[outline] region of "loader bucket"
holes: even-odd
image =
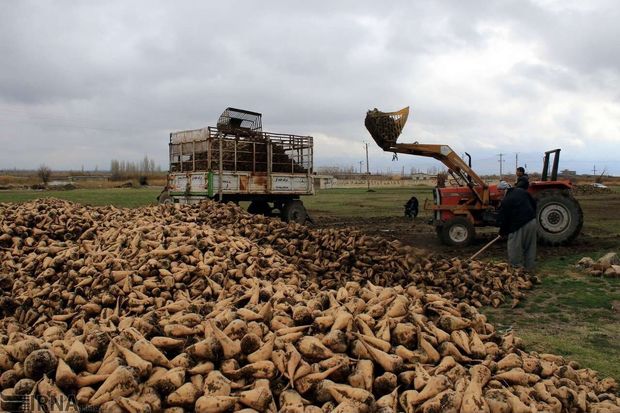
[[[395,112],[382,112],[376,109],[370,110],[367,113],[365,120],[365,125],[374,140],[383,150],[387,150],[396,143],[408,118],[409,111],[409,107],[407,107]]]

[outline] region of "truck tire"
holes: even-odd
[[[466,217],[454,217],[444,223],[437,231],[441,241],[443,244],[451,246],[466,246],[470,244],[474,238],[475,234],[475,229],[472,223]]]
[[[285,203],[282,210],[281,215],[281,220],[288,222],[296,222],[302,224],[307,220],[308,216],[302,201],[298,200],[290,200]]]
[[[583,212],[577,200],[569,194],[558,190],[548,190],[540,192],[536,197],[537,205],[538,238],[542,244],[555,246],[566,244],[573,240],[580,232],[583,225]]]
[[[168,204],[173,204],[173,200],[172,198],[167,191],[162,191],[158,197],[157,198],[159,204],[170,205]]]
[[[249,206],[248,208],[248,212],[252,214],[258,214],[266,216],[270,216],[271,214],[272,209],[266,201],[252,201]]]

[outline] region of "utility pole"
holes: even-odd
[[[596,176],[596,167],[594,164],[593,171],[593,175]]]
[[[364,162],[363,160],[361,161],[359,161],[360,167],[360,174],[362,174],[362,166]]]
[[[499,174],[499,178],[500,182],[502,180],[503,164],[504,160],[503,158],[505,154],[501,153],[499,155],[498,153],[499,159],[499,167],[500,165]]]
[[[366,159],[367,179],[367,190],[370,191],[370,177],[369,164],[368,147],[368,143],[365,142]]]
[[[516,173],[516,169],[518,168],[518,153],[515,153],[515,171]]]

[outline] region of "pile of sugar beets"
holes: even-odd
[[[475,307],[502,302],[506,293],[516,299],[533,281],[502,266],[437,259],[393,243],[349,231],[322,231],[246,214],[235,206],[206,203],[200,206],[129,209],[87,207],[56,200],[47,200],[21,204],[0,204],[0,366],[1,408],[5,411],[51,412],[56,411],[145,412],[442,412],[619,412],[616,382],[556,355],[527,352],[514,334],[499,334]]]

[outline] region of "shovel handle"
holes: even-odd
[[[501,235],[498,235],[498,236],[489,242],[473,255],[469,258],[469,261],[473,260],[475,258],[489,247],[494,243],[501,238]]]

